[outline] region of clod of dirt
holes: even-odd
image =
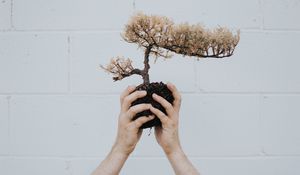
[[[143,90],[147,91],[147,95],[145,97],[141,98],[138,99],[131,104],[131,106],[132,106],[143,103],[152,104],[152,106],[160,110],[164,113],[166,114],[166,110],[165,109],[161,104],[157,102],[152,98],[152,94],[154,93],[162,97],[172,104],[173,104],[174,98],[171,91],[168,89],[167,85],[162,82],[158,83],[159,82],[152,82],[154,83],[146,84],[142,84],[138,86],[137,86],[135,91],[139,90]],[[147,128],[149,128],[155,126],[161,126],[161,123],[158,117],[156,115],[155,118],[152,120],[147,122],[141,126],[142,129]],[[133,119],[134,120],[142,116],[147,116],[154,115],[150,110],[146,110],[144,111],[139,113],[134,116]]]

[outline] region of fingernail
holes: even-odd
[[[158,95],[154,93],[152,95],[153,97],[157,97]]]

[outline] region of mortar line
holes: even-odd
[[[199,78],[198,75],[198,69],[195,58],[193,63],[194,73],[194,83],[195,81],[194,85],[196,89],[195,91],[196,93],[200,93],[200,83],[198,82],[201,82],[197,79]]]
[[[123,30],[121,29],[114,30],[114,29],[72,29],[52,29],[54,30],[48,29],[24,29],[25,30],[19,29],[14,29],[12,30],[1,30],[1,32],[6,33],[14,33],[12,32],[19,33],[38,33],[36,32],[43,33],[73,33],[84,34],[97,33],[95,34],[104,33],[122,33]],[[300,29],[278,28],[276,29],[265,28],[261,29],[261,27],[256,29],[250,28],[241,28],[240,30],[243,32],[249,32],[268,33],[300,33]]]
[[[259,97],[258,102],[258,106],[259,110],[258,108],[259,122],[258,126],[259,132],[259,141],[260,151],[261,155],[265,157],[266,155],[267,157],[267,155],[264,149],[263,138],[264,140],[263,131],[263,125],[262,121],[263,123],[262,109],[263,99],[264,95],[263,94],[259,94],[258,99]]]
[[[10,27],[11,29],[9,30],[13,30],[14,29],[13,18],[13,12],[14,4],[14,0],[10,0],[10,6],[11,4],[10,11]]]
[[[271,95],[300,95],[300,92],[274,92],[276,91],[272,92],[223,92],[219,91],[221,92],[215,91],[216,92],[212,91],[204,91],[202,92],[201,90],[201,92],[197,94],[202,95],[206,95],[204,94],[213,95],[223,95],[221,94],[227,95],[225,94],[232,95],[258,95],[262,94]]]
[[[68,55],[67,58],[68,56],[67,60],[68,68],[67,67],[68,71],[68,94],[71,94],[71,45],[70,47],[71,43],[71,40],[70,35],[68,35],[67,40],[67,51]]]
[[[247,32],[260,33],[299,33],[300,31],[300,29],[287,29],[289,28],[285,29],[284,28],[280,29],[269,29],[266,28],[262,29],[239,29],[243,32]]]
[[[213,155],[209,156],[195,156],[187,155],[189,158],[194,159],[246,159],[253,158],[257,159],[274,158],[300,158],[300,155],[298,154],[296,155],[267,155],[263,157],[259,155],[248,155],[224,156]],[[0,155],[0,158],[11,158],[30,159],[66,159],[70,160],[81,159],[102,159],[106,157],[104,156],[56,156],[36,155],[27,156],[29,155],[10,155],[6,156],[4,155]],[[147,155],[143,156],[130,156],[131,159],[166,159],[166,157],[162,155],[160,156],[152,156]]]
[[[46,33],[47,34],[71,34],[69,33],[76,34],[97,34],[116,33],[122,33],[122,31],[115,31],[109,30],[111,31],[103,30],[98,30],[100,31],[93,30],[95,31],[89,30],[72,31],[64,30],[46,30],[42,31],[38,30],[33,30],[23,31],[12,29],[8,29],[6,30],[0,30],[0,31],[2,34],[9,33],[25,33],[34,34],[38,33],[42,34]],[[264,30],[258,29],[241,29],[239,30],[243,33],[266,33],[275,34],[282,33],[289,34],[287,33],[296,34],[300,34],[300,29],[262,29]]]
[[[9,146],[8,151],[8,155],[10,156],[12,152],[11,147],[12,149],[11,144],[12,146],[11,137],[11,96],[8,96],[6,97],[7,101],[7,106],[8,104],[7,109],[7,115],[8,113],[7,118],[8,116],[7,120],[8,119],[7,125],[8,123],[8,144]]]
[[[264,16],[263,3],[264,5],[263,0],[259,0],[259,9],[260,13],[259,11],[261,20],[260,23],[260,29],[263,30],[264,30]]]
[[[65,33],[98,33],[103,33],[118,32],[120,33],[124,30],[120,29],[16,29],[12,30],[6,30],[2,32],[15,32],[26,33],[30,33],[34,32],[34,33],[38,32],[45,33],[60,33],[58,32]]]
[[[137,1],[133,0],[133,5],[132,3],[133,7],[133,11],[136,11],[136,2]]]
[[[184,95],[258,95],[262,94],[267,95],[300,95],[300,92],[212,92],[207,92],[203,91],[199,92],[187,91],[179,91]],[[36,96],[40,96],[44,95],[46,96],[53,95],[62,96],[70,94],[68,93],[63,92],[61,93],[55,93],[57,92],[51,93],[33,93],[27,92],[29,93],[0,93],[0,95],[4,95],[25,96],[32,95]],[[90,92],[92,93],[86,92],[76,92],[71,94],[74,96],[99,96],[116,95],[120,95],[121,91],[119,92],[98,92],[100,93],[94,92]]]
[[[209,159],[207,158],[214,159],[231,159],[248,158],[300,158],[300,154],[290,155],[267,155],[263,157],[259,155],[230,155],[232,156],[228,155],[229,156],[209,155],[204,156],[198,155],[194,156],[187,154],[187,157],[193,159]],[[167,158],[164,156],[131,156],[131,158]]]

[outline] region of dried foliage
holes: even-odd
[[[123,78],[131,75],[131,73],[134,69],[132,65],[132,61],[130,59],[126,59],[122,57],[115,57],[117,58],[112,58],[109,64],[105,67],[101,65],[101,68],[105,69],[108,72],[113,74],[114,76],[113,78],[115,81],[123,79]]]
[[[235,36],[228,28],[219,27],[213,30],[209,30],[198,24],[192,25],[186,23],[180,24],[176,24],[171,20],[165,17],[152,15],[151,17],[141,13],[136,14],[138,15],[133,16],[125,27],[124,33],[122,35],[123,39],[129,43],[136,43],[139,47],[144,48],[145,53],[144,60],[144,69],[142,70],[133,68],[131,60],[118,57],[111,60],[107,67],[101,67],[114,75],[113,79],[116,81],[135,74],[141,75],[143,77],[144,83],[149,83],[149,76],[148,72],[150,67],[149,62],[149,55],[154,55],[157,59],[158,57],[169,58],[173,55],[171,53],[180,54],[186,56],[193,56],[197,58],[222,58],[231,56],[240,39],[240,35],[239,30]]]
[[[235,36],[226,28],[220,27],[214,30],[209,30],[198,24],[194,25],[190,25],[187,23],[176,25],[168,18],[161,16],[149,16],[139,13],[131,19],[125,28],[123,35],[124,40],[130,43],[136,43],[138,46],[146,48],[151,47],[151,54],[168,58],[172,55],[169,54],[170,51],[175,53],[189,56],[193,56],[201,58],[210,57],[221,58],[231,56],[235,48],[239,41],[239,30]]]

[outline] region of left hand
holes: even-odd
[[[181,102],[181,96],[180,94],[174,85],[168,82],[167,86],[171,91],[174,97],[174,100],[173,105],[163,98],[155,94],[153,94],[153,99],[161,104],[166,110],[166,114],[165,114],[161,111],[160,110],[153,107],[150,108],[151,112],[157,116],[160,120],[163,126],[155,127],[155,133],[156,139],[159,144],[167,155],[171,154],[177,151],[181,151],[181,147],[179,139],[178,129],[179,113]]]

